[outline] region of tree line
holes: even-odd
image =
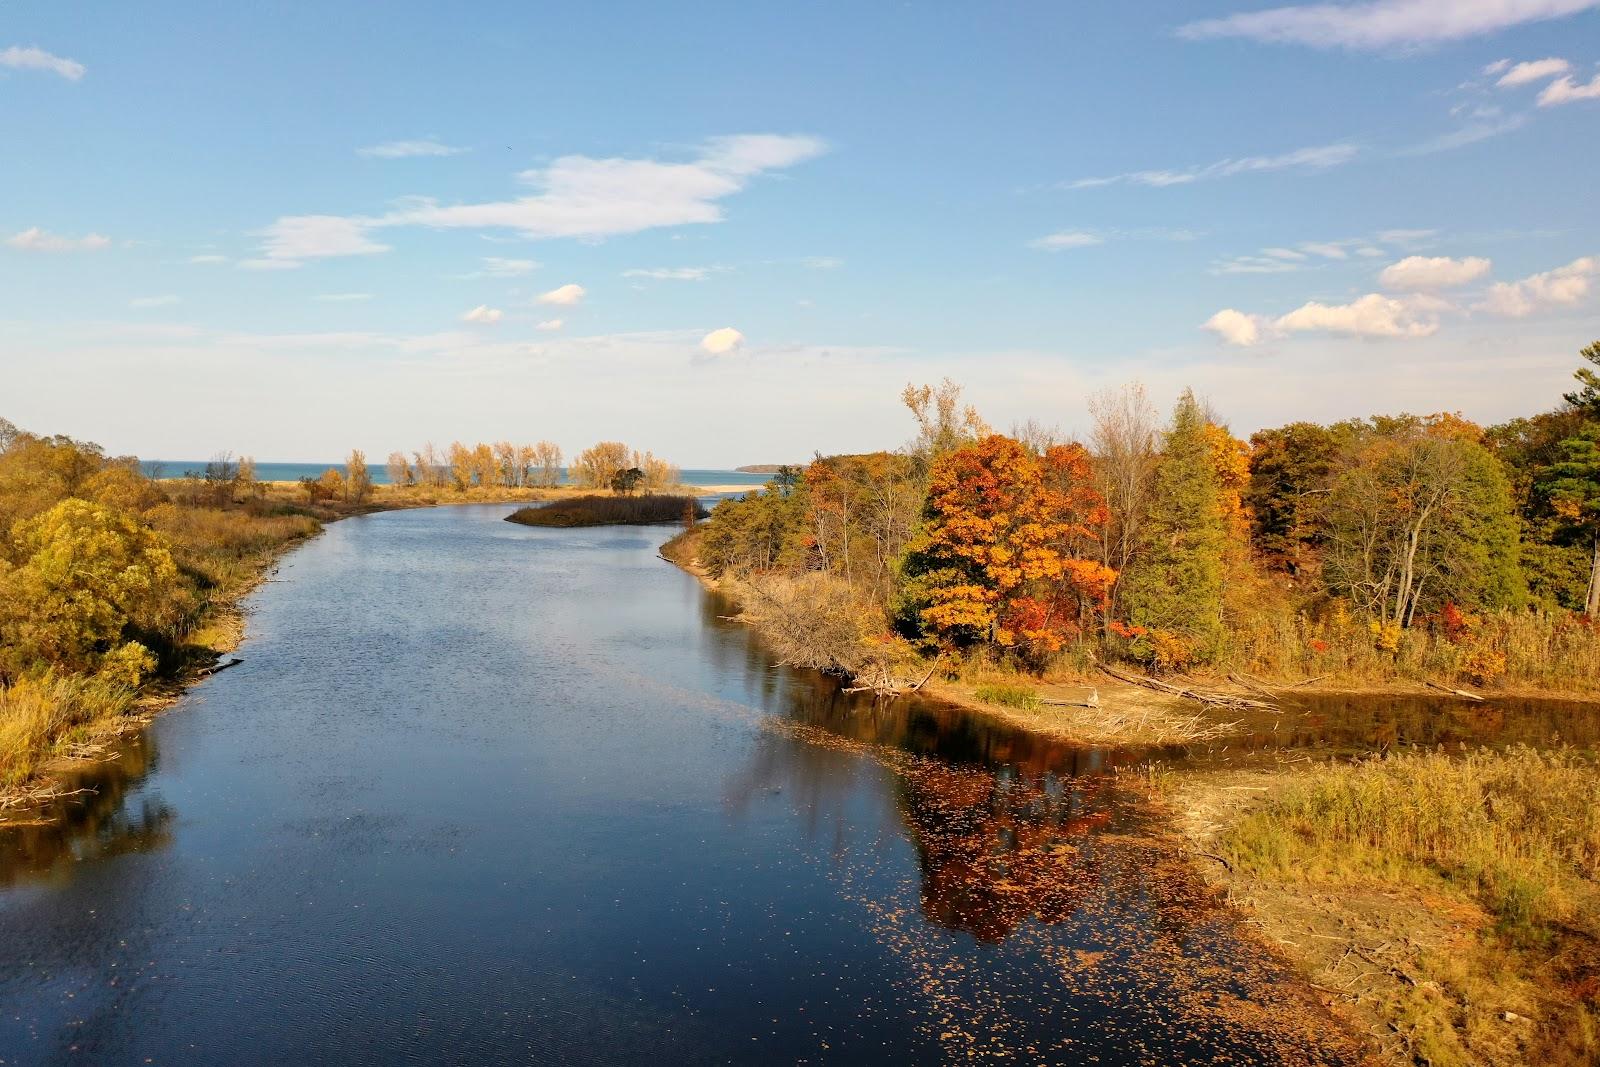
[[[763,491],[720,505],[699,534],[698,558],[714,575],[744,582],[759,604],[834,602],[815,611],[856,619],[849,641],[916,652],[999,657],[1036,670],[1069,656],[1126,658],[1160,671],[1246,665],[1267,669],[1379,670],[1398,662],[1487,681],[1507,672],[1506,656],[1586,663],[1548,651],[1558,645],[1596,655],[1595,619],[1600,613],[1600,381],[1583,365],[1575,389],[1550,411],[1485,429],[1455,414],[1376,416],[1324,425],[1300,421],[1238,438],[1209,406],[1187,391],[1163,421],[1136,384],[1091,398],[1091,432],[1079,443],[1033,422],[997,434],[962,399],[957,385],[908,387],[902,398],[919,427],[915,441],[899,451],[817,458],[805,468],[783,468]],[[776,583],[804,578],[806,596],[786,597]],[[1600,366],[1599,342],[1581,351],[1583,363]]]

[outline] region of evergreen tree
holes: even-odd
[[[1600,418],[1600,341],[1596,341],[1580,350],[1579,354],[1582,358],[1595,365],[1596,369],[1582,367],[1574,372],[1574,378],[1581,384],[1579,389],[1565,395],[1564,399],[1570,404],[1584,410],[1593,417]]]
[[[1206,418],[1191,391],[1186,390],[1176,407],[1156,473],[1154,490],[1140,551],[1124,585],[1124,603],[1135,639],[1134,652],[1163,667],[1178,668],[1192,661],[1216,658],[1223,643],[1223,586],[1228,539],[1221,508],[1217,475]]]
[[[1564,526],[1581,541],[1588,541],[1591,561],[1584,610],[1591,616],[1600,615],[1600,426],[1589,425],[1579,435],[1562,442],[1563,458],[1545,471],[1540,487],[1547,495],[1555,512]]]

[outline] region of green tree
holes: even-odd
[[[1165,667],[1180,667],[1191,661],[1215,659],[1223,645],[1223,583],[1229,536],[1219,504],[1219,489],[1205,415],[1192,392],[1187,389],[1179,400],[1165,437],[1139,547],[1122,584],[1121,602],[1135,636],[1134,653]]]
[[[638,467],[629,467],[615,472],[610,479],[610,488],[615,492],[624,496],[629,495],[646,479],[645,472]]]
[[[1297,422],[1278,428],[1261,430],[1251,436],[1250,475],[1244,498],[1251,516],[1253,541],[1265,564],[1296,575],[1315,559],[1320,546],[1322,532],[1318,519],[1339,451],[1338,435],[1330,428],[1307,422]]]
[[[1550,499],[1554,511],[1564,525],[1581,539],[1589,542],[1591,560],[1584,609],[1591,616],[1600,615],[1600,426],[1590,425],[1577,436],[1562,442],[1562,458],[1547,469],[1540,486]]]
[[[1574,374],[1574,378],[1580,383],[1580,388],[1565,395],[1564,399],[1570,404],[1586,411],[1591,417],[1600,418],[1600,341],[1596,341],[1580,350],[1579,355],[1585,360],[1595,365],[1596,370],[1581,366]]]

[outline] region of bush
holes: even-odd
[[[684,521],[686,514],[692,513],[699,519],[707,514],[694,497],[687,496],[657,495],[634,497],[589,495],[558,501],[547,505],[521,508],[506,517],[508,521],[526,525],[565,528],[604,525],[643,525]]]
[[[1024,685],[1003,683],[985,683],[975,687],[974,694],[979,700],[1023,710],[1036,710],[1043,705],[1036,691]]]

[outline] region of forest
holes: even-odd
[[[894,667],[936,655],[949,665],[999,665],[1036,675],[1118,660],[1158,674],[1246,671],[1284,678],[1378,682],[1403,678],[1565,692],[1600,687],[1600,348],[1600,341],[1581,350],[1574,388],[1542,413],[1483,428],[1454,413],[1377,415],[1325,425],[1299,421],[1237,438],[1211,404],[1186,391],[1163,420],[1137,384],[1091,397],[1087,439],[1076,442],[1035,421],[996,433],[962,397],[959,385],[908,386],[902,397],[918,428],[915,440],[896,452],[818,457],[806,467],[783,467],[762,491],[720,504],[706,524],[675,550],[733,588],[788,661],[853,676],[891,677]]]

